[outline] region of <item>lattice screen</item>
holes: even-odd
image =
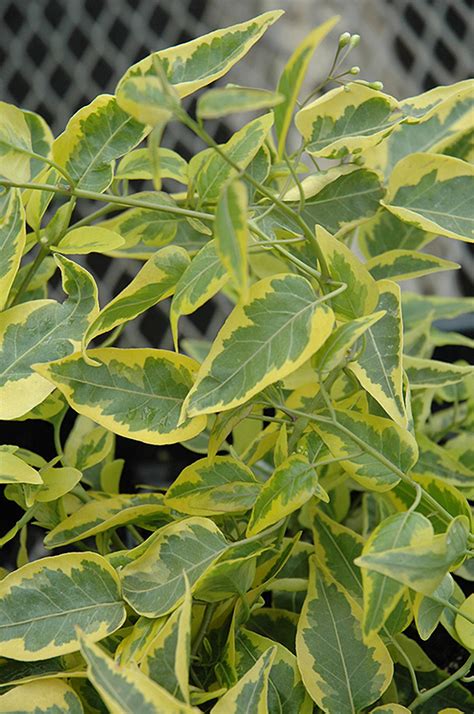
[[[358,31],[364,39],[353,60],[364,68],[364,77],[371,79],[383,78],[387,90],[399,96],[407,96],[440,83],[448,83],[470,76],[474,30],[471,0],[329,0],[318,2],[314,0],[154,0],[0,0],[0,98],[41,113],[56,133],[60,132],[70,115],[100,92],[113,90],[117,80],[128,66],[153,50],[182,42],[215,28],[239,21],[278,5],[287,11],[287,18],[272,29],[246,59],[233,71],[233,80],[263,86],[273,85],[287,57],[297,42],[313,26],[336,12],[343,18],[338,30]],[[120,344],[171,346],[163,314],[169,306],[163,304],[128,326]],[[92,255],[86,262],[99,281],[102,301],[106,301],[127,283],[139,267],[134,261],[107,261]],[[205,311],[182,321],[183,333],[189,336],[212,335],[228,310],[225,298],[217,298]],[[190,135],[171,125],[165,141],[184,155],[194,152],[199,145]],[[315,63],[313,82],[327,68],[331,55],[322,50]],[[215,129],[224,138],[226,128],[221,125]],[[470,257],[465,251],[460,256],[467,265]]]

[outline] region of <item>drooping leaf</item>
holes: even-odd
[[[442,387],[461,382],[465,377],[473,374],[473,368],[468,366],[457,365],[439,361],[410,356],[404,356],[403,365],[406,372],[412,389],[422,389]]]
[[[425,230],[430,231],[449,237],[474,243],[474,218],[471,199],[474,188],[474,167],[459,159],[433,154],[413,153],[398,163],[391,175],[387,195],[384,204],[387,209],[404,220]]]
[[[197,364],[188,357],[163,350],[102,348],[88,351],[89,356],[100,365],[90,366],[79,353],[58,361],[34,367],[40,373],[63,393],[71,406],[78,412],[117,434],[152,444],[174,443],[192,438],[205,428],[206,421],[203,417],[187,419],[178,426],[179,417],[184,399],[191,386]]]
[[[119,580],[114,570],[103,557],[93,553],[68,553],[38,560],[23,566],[0,581],[1,606],[0,611],[0,654],[15,659],[32,661],[77,651],[79,646],[76,628],[80,628],[96,641],[104,638],[119,628],[125,619],[125,608],[121,597]]]
[[[54,257],[61,270],[63,289],[69,297],[61,304],[53,300],[36,300],[15,306],[2,313],[0,317],[0,419],[12,419],[21,416],[43,401],[53,390],[53,385],[31,368],[33,364],[44,363],[63,357],[73,352],[75,347],[79,346],[83,333],[98,312],[97,297],[97,288],[92,277],[85,269],[63,257],[58,256]]]
[[[435,630],[440,620],[444,610],[444,606],[433,599],[418,592],[414,599],[413,607],[416,626],[421,639],[426,641]],[[448,602],[454,590],[454,582],[451,575],[447,574],[438,587],[434,590],[433,595]]]
[[[456,269],[460,267],[457,263],[439,258],[439,257],[409,250],[390,250],[381,255],[375,256],[366,263],[367,268],[371,274],[376,280],[387,279],[399,281],[407,279],[411,279],[436,272],[447,270]]]
[[[209,33],[189,42],[165,49],[148,56],[129,68],[120,81],[117,90],[122,82],[131,77],[154,75],[154,56],[158,56],[169,83],[173,85],[180,97],[184,97],[220,78],[237,62],[243,57],[273,23],[281,16],[282,10],[265,13],[248,21]]]
[[[471,622],[474,617],[474,594],[470,594],[459,608],[459,612],[456,617],[455,624],[456,631],[463,645],[470,651],[474,651],[474,624]],[[471,621],[468,620],[464,615],[470,617]]]
[[[153,180],[153,169],[150,159],[150,154],[148,149],[136,149],[126,154],[120,161],[115,172],[115,179],[120,180]],[[162,147],[157,148],[158,153],[161,179],[170,178],[187,185],[188,175],[188,169],[187,162],[177,153],[170,149]]]
[[[348,355],[351,349],[360,337],[371,327],[385,315],[384,310],[349,321],[339,324],[319,350],[315,354],[311,359],[311,364],[318,373],[322,375],[326,375],[338,366]]]
[[[196,114],[203,119],[212,119],[227,116],[234,113],[238,113],[274,107],[282,102],[284,98],[281,94],[262,89],[250,87],[244,87],[236,85],[227,85],[227,87],[211,89],[199,97],[197,103]]]
[[[217,293],[228,279],[226,270],[217,253],[215,242],[212,240],[205,244],[191,262],[178,281],[175,290],[170,309],[170,323],[175,345],[177,344],[178,334],[178,321],[180,316],[189,314],[195,311]]]
[[[25,245],[26,235],[23,209],[19,190],[13,189],[0,194],[0,309],[4,308],[18,270]]]
[[[329,714],[351,714],[364,708],[378,699],[389,685],[393,672],[393,663],[379,635],[373,635],[364,642],[361,629],[362,612],[359,606],[341,586],[315,567],[314,559],[310,559],[310,574],[308,591],[299,622],[297,636],[297,652],[299,669],[306,687],[316,704]]]
[[[70,230],[59,243],[51,249],[55,252],[66,255],[72,254],[73,255],[88,254],[93,252],[104,253],[119,248],[124,245],[125,241],[119,234],[108,229],[97,226],[86,226]]]
[[[4,450],[0,450],[0,483],[4,484],[7,483],[34,484],[41,485],[43,481],[38,471],[15,454]]]
[[[188,679],[189,675],[191,641],[191,613],[192,597],[188,587],[182,604],[168,619],[148,647],[141,663],[141,669],[148,677],[168,691],[171,695],[189,704],[190,698]]]
[[[336,281],[347,284],[346,290],[332,299],[331,303],[336,315],[346,320],[360,317],[374,312],[379,298],[379,292],[377,284],[365,267],[345,244],[332,236],[324,228],[316,227],[316,238],[326,258],[331,276]]]
[[[52,678],[43,683],[39,681],[32,682],[15,687],[0,697],[0,713],[5,714],[55,714],[56,712],[64,714],[83,714],[84,710],[80,699],[71,687],[59,679]]]
[[[248,303],[234,308],[218,335],[208,356],[201,366],[195,383],[186,399],[183,412],[191,415],[226,410],[243,403],[265,387],[295,370],[322,345],[330,333],[334,322],[333,311],[320,302],[307,280],[299,276],[288,274],[261,280],[251,288]]]
[[[253,712],[256,714],[267,714],[268,710],[267,705],[269,675],[276,652],[276,648],[272,647],[262,654],[258,659],[242,678],[221,697],[216,705],[211,709],[212,714],[239,714],[244,711]]]
[[[169,246],[156,252],[143,266],[131,282],[112,300],[103,308],[89,327],[86,333],[83,343],[86,347],[90,340],[136,317],[146,310],[173,293],[179,281],[189,264],[189,259],[185,250],[179,247]]]
[[[252,507],[261,487],[250,469],[243,463],[231,456],[215,456],[217,457],[199,459],[184,469],[168,490],[165,498],[166,506],[191,515],[214,516],[222,513],[245,511]]]
[[[231,137],[227,143],[220,146],[220,148],[238,169],[231,166],[221,155],[211,148],[205,150],[191,159],[189,167],[190,177],[201,202],[212,202],[217,200],[222,189],[229,179],[237,176],[239,170],[245,169],[255,156],[265,140],[271,128],[273,121],[273,115],[268,113],[251,121]]]
[[[268,696],[267,700],[268,714],[310,714],[313,706],[301,680],[301,676],[298,669],[296,657],[287,649],[273,640],[245,629],[240,629],[236,641],[236,668],[238,676],[243,676],[255,663],[262,654],[269,649],[276,646],[276,650],[268,678]]]
[[[200,518],[191,518],[165,526],[160,532],[158,536],[142,555],[122,569],[121,574],[124,597],[139,614],[149,617],[159,617],[173,611],[183,600],[185,593],[185,574],[193,590],[200,578],[228,547],[227,541],[214,523],[208,519]]]
[[[407,511],[408,512],[393,515],[383,521],[373,532],[365,544],[361,556],[390,549],[402,548],[423,542],[432,538],[432,527],[430,521],[419,513]],[[364,603],[363,634],[366,638],[379,631],[395,608],[405,590],[405,584],[379,573],[362,568],[362,576]]]
[[[113,161],[122,156],[139,144],[146,134],[148,130],[119,107],[114,96],[103,94],[97,97],[88,105],[80,109],[69,121],[64,131],[53,143],[52,151],[54,159],[58,165],[66,169],[79,190],[102,192],[111,184],[113,177]]]
[[[383,551],[367,553],[357,559],[356,564],[363,568],[367,568],[403,583],[417,592],[429,595],[438,587],[448,571],[463,555],[466,547],[467,537],[469,531],[466,518],[462,516],[453,520],[446,533],[436,535],[424,536],[421,543],[405,547],[389,548]]]
[[[284,151],[288,132],[299,93],[311,59],[318,46],[339,20],[339,16],[334,16],[311,31],[299,45],[292,54],[284,68],[278,82],[277,90],[286,100],[274,109],[275,123],[275,128],[278,140],[277,154],[280,159]]]
[[[133,665],[119,666],[98,646],[92,643],[91,639],[83,637],[81,641],[81,652],[88,665],[88,677],[100,694],[111,714],[129,714],[133,712],[144,714],[186,714],[199,713],[197,709],[181,702],[168,693],[165,689],[154,682]]]
[[[359,381],[362,387],[374,397],[392,419],[403,428],[407,426],[407,418],[403,395],[403,373],[402,364],[403,330],[401,310],[401,299],[400,288],[393,282],[388,280],[378,281],[379,296],[377,311],[385,311],[385,315],[365,331],[365,347],[361,354],[349,366]]]
[[[38,115],[32,112],[26,111],[5,102],[0,102],[0,153],[1,161],[0,176],[16,182],[28,182],[34,179],[45,167],[45,163],[42,157],[49,158],[51,153],[52,134],[45,121]]]
[[[156,521],[167,522],[169,513],[163,504],[162,494],[143,493],[133,495],[122,494],[109,498],[89,501],[75,511],[47,534],[44,540],[45,546],[49,548],[56,548],[126,524],[144,521]]]
[[[403,429],[389,419],[368,414],[362,414],[351,411],[336,410],[336,420],[344,428],[340,429],[329,420],[324,422],[318,421],[312,425],[326,444],[335,458],[342,458],[341,465],[356,481],[368,489],[384,491],[393,487],[400,479],[400,472],[407,473],[417,460],[418,454],[416,441],[407,430]]]
[[[78,484],[82,477],[82,473],[78,469],[71,467],[55,467],[46,466],[40,470],[40,475],[43,482],[39,488],[31,489],[35,501],[39,503],[46,503],[60,498],[68,493]]]
[[[398,102],[392,97],[362,84],[350,83],[344,86],[331,90],[299,111],[295,118],[296,125],[303,138],[308,152],[316,157],[336,158],[344,156],[349,153],[356,154],[380,142],[403,118]]]
[[[248,279],[247,250],[249,235],[247,220],[247,208],[248,200],[246,188],[242,181],[235,180],[225,186],[217,202],[214,232],[216,252],[230,277],[235,288],[240,296],[245,300],[248,293]]]
[[[273,474],[263,487],[254,504],[247,528],[247,535],[251,536],[263,530],[298,509],[314,495],[324,501],[328,501],[329,497],[319,483],[317,472],[313,464],[303,454],[292,454],[276,468]]]

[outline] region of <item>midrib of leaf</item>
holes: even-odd
[[[11,622],[4,624],[0,624],[0,629],[5,629],[12,628],[16,626],[27,625],[31,625],[38,621],[47,620],[59,617],[67,617],[72,614],[93,609],[98,610],[107,607],[115,607],[122,604],[122,601],[116,600],[117,601],[106,603],[108,602],[94,602],[90,605],[77,608],[68,609],[63,611],[39,616],[32,617],[31,619]]]
[[[82,134],[86,148],[91,158],[90,164],[86,167],[81,175],[76,180],[79,184],[87,175],[91,171],[98,165],[100,166],[100,159],[106,148],[108,148],[111,143],[116,136],[126,125],[135,120],[130,116],[119,125],[109,136],[106,142],[102,144],[100,149],[97,151],[91,152],[88,139],[86,134]],[[102,162],[102,165],[107,166],[108,162]]]

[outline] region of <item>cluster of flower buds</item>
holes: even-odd
[[[360,41],[360,35],[356,34],[351,35],[349,32],[345,32],[340,35],[339,40],[338,46],[340,50],[349,45],[349,49],[352,49],[358,45]]]

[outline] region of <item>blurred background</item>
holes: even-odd
[[[361,42],[351,55],[350,64],[360,65],[362,79],[383,81],[385,91],[401,98],[416,94],[440,84],[449,84],[472,76],[474,37],[474,0],[0,0],[0,99],[42,114],[56,135],[61,132],[70,116],[80,107],[90,102],[98,93],[113,92],[117,82],[128,66],[155,50],[185,42],[206,32],[250,18],[262,12],[281,7],[287,14],[266,33],[261,41],[223,80],[273,89],[291,52],[311,29],[336,13],[342,16],[340,24],[316,52],[307,81],[309,89],[326,76],[335,52],[338,35],[344,31],[361,34]],[[194,456],[179,446],[166,450],[118,439],[118,455],[129,459],[127,477],[136,482],[153,481],[156,467],[161,464],[161,481],[167,482]],[[172,348],[167,317],[169,302],[165,301],[127,326],[120,339],[120,346],[146,346]],[[465,243],[443,240],[439,252],[462,264],[463,270],[453,274],[443,274],[423,288],[426,292],[455,295],[469,292],[473,271],[473,255]],[[101,304],[105,303],[129,282],[140,265],[134,260],[110,260],[93,254],[83,260],[99,282]],[[186,337],[214,337],[231,305],[220,295],[193,315],[181,318],[180,329]],[[33,422],[11,423],[2,425],[4,443],[15,443],[43,452],[50,440],[49,425]],[[167,128],[164,143],[187,158],[203,146],[180,127],[172,124]],[[218,142],[227,140],[232,127],[220,121],[210,125]],[[456,327],[473,336],[474,319]],[[449,361],[466,355],[437,355]]]

